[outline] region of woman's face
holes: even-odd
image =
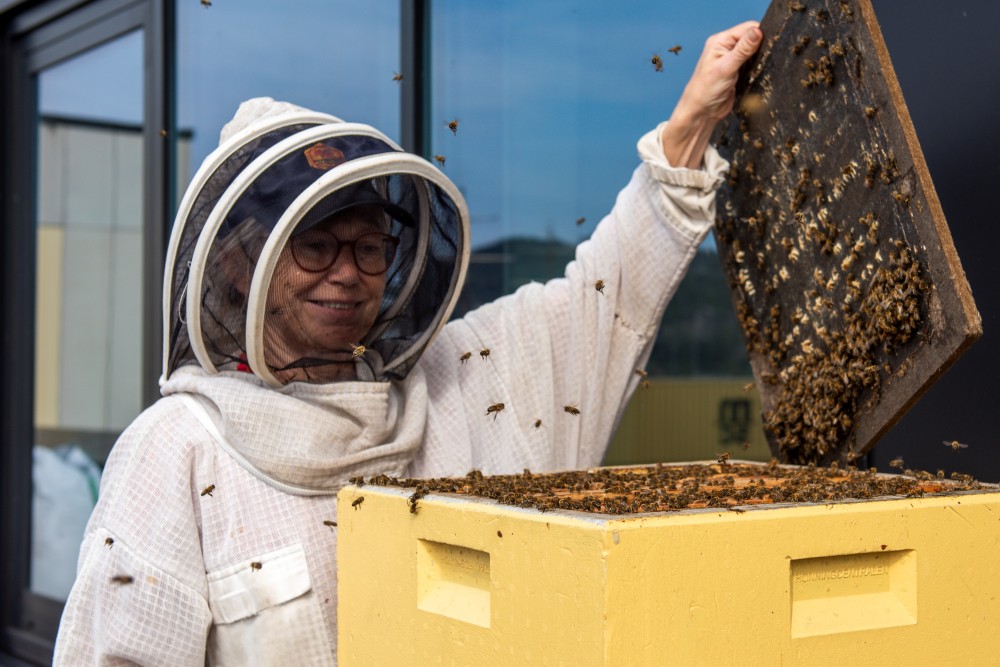
[[[302,358],[334,359],[342,362],[340,371],[353,374],[352,353],[355,346],[360,344],[372,326],[379,312],[385,287],[386,271],[372,275],[359,269],[356,259],[373,250],[371,243],[380,236],[365,236],[357,246],[349,245],[363,235],[384,233],[382,209],[352,208],[335,215],[290,240],[279,256],[269,292],[265,328],[266,361],[271,368],[282,368]],[[332,263],[327,269],[314,270],[331,259]],[[314,369],[308,372],[312,380],[318,379]],[[293,243],[299,243],[295,255],[292,250]],[[292,379],[302,379],[298,371]]]

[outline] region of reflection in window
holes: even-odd
[[[97,499],[100,468],[118,434],[141,410],[142,363],[143,185],[142,103],[143,97],[143,33],[136,31],[41,72],[38,77],[39,107],[38,127],[36,309],[32,540],[31,587],[34,592],[64,601],[74,580],[78,551],[87,519]]]
[[[253,97],[269,97],[331,114],[347,121],[371,124],[394,140],[399,141],[400,85],[392,78],[400,69],[400,25],[398,0],[303,0],[291,3],[268,0],[240,0],[236,2],[216,2],[207,8],[196,2],[177,2],[177,58],[178,124],[194,133],[189,168],[192,175],[205,157],[217,146],[220,128],[232,117],[240,102]],[[187,184],[186,179],[178,184],[182,190]]]
[[[543,3],[522,0],[500,3],[469,3],[456,0],[435,0],[432,4],[431,154],[445,157],[444,169],[466,195],[472,219],[472,256],[467,285],[456,316],[527,283],[561,276],[578,243],[590,236],[637,165],[636,140],[669,116],[709,35],[745,20],[762,18],[768,1],[591,3],[557,0]],[[705,389],[705,415],[676,414],[678,420],[698,419],[704,428],[690,436],[704,439],[706,449],[720,447],[715,404],[749,379],[750,369],[719,261],[709,236],[669,308],[647,369],[658,390],[668,383],[667,376],[736,377],[724,387],[713,381]],[[678,428],[658,426],[657,441],[667,440]],[[662,404],[644,411],[651,417],[665,413]],[[671,452],[652,452],[655,459],[666,460]],[[753,433],[763,453],[763,435]],[[658,72],[653,55],[663,62]]]

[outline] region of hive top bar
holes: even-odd
[[[400,479],[379,475],[368,479],[354,478],[354,484],[415,489],[409,500],[410,512],[418,513],[420,499],[429,494],[443,493],[491,499],[501,504],[541,510],[564,510],[613,515],[709,509],[741,511],[786,505],[790,503],[822,503],[899,498],[966,492],[1000,491],[1000,486],[978,483],[968,475],[953,473],[949,480],[943,471],[933,474],[921,471],[909,471],[904,475],[889,475],[853,468],[780,465],[774,460],[767,464],[748,462],[730,462],[722,458],[714,463],[658,464],[650,466],[612,467],[542,474],[525,471],[521,474],[486,476],[476,469],[460,478]]]
[[[766,40],[738,82],[736,113],[721,126],[716,138],[721,153],[732,163],[728,181],[719,192],[715,237],[762,400],[764,430],[774,456],[791,463],[850,463],[868,451],[981,333],[981,322],[932,183],[869,0],[774,0],[760,25]]]

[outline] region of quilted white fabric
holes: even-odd
[[[163,387],[164,398],[144,412],[122,436],[106,465],[100,496],[81,548],[77,579],[62,620],[55,655],[56,665],[127,664],[161,665],[336,664],[336,492],[351,476],[381,473],[414,476],[462,475],[475,467],[488,474],[598,466],[638,378],[633,371],[647,360],[662,313],[714,219],[714,194],[728,165],[710,148],[702,171],[673,169],[664,161],[657,131],[639,141],[640,166],[590,240],[581,244],[563,279],[528,285],[445,326],[404,383],[291,384],[279,390],[268,389],[247,373],[226,372],[210,377],[193,367],[181,368]],[[500,401],[507,407],[494,419],[485,408]],[[564,412],[563,405],[576,405],[578,417]],[[603,295],[593,287],[598,279],[605,281]],[[485,361],[477,353],[488,346],[492,352]],[[464,365],[459,356],[474,353]]]

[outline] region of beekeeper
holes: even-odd
[[[707,143],[714,127],[732,108],[737,71],[761,42],[756,22],[747,22],[711,37],[670,120],[639,140],[640,166],[590,240],[581,243],[563,278],[530,285],[447,324],[462,285],[469,257],[469,212],[457,188],[436,167],[402,150],[374,128],[264,98],[244,102],[186,191],[170,240],[165,278],[163,397],[135,420],[114,446],[103,475],[99,502],[90,520],[56,643],[56,665],[128,662],[149,665],[335,665],[337,632],[336,493],[351,477],[381,473],[411,477],[554,470],[598,466],[653,344],[663,311],[714,219],[714,193],[728,166]]]

